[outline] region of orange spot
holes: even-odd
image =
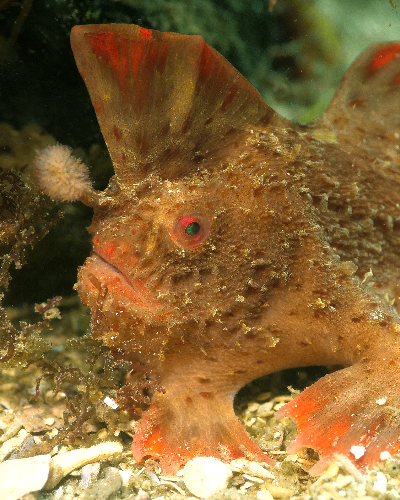
[[[393,454],[397,454],[399,452],[400,444],[400,443],[395,443],[391,448],[391,453]]]
[[[375,73],[378,70],[385,66],[400,55],[400,43],[393,43],[378,52],[374,57],[370,63],[368,69],[371,75]]]
[[[119,129],[118,129],[116,125],[114,125],[113,128],[113,132],[114,136],[117,141],[118,142],[119,142],[121,138],[121,134]]]
[[[114,243],[110,242],[106,244],[105,244],[102,249],[102,252],[108,256],[112,256],[115,252],[116,248]]]
[[[102,111],[102,109],[101,105],[95,102],[93,102],[93,106],[95,110],[96,114],[97,114]]]
[[[148,440],[146,444],[146,450],[150,451],[153,453],[158,454],[162,454],[164,450],[163,442],[163,438],[160,431],[160,424],[152,429],[152,431],[148,438]]]
[[[148,39],[152,38],[153,34],[152,35],[152,30],[143,28],[141,26],[139,33],[140,38],[141,38],[145,40],[149,40]]]
[[[199,392],[200,396],[206,399],[212,399],[213,397],[213,393],[209,392]]]
[[[400,73],[398,74],[397,74],[393,81],[393,84],[400,84]]]

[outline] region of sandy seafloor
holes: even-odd
[[[17,3],[0,2],[0,167],[21,169],[32,160],[35,149],[55,140],[69,145],[80,152],[90,164],[96,187],[103,188],[110,173],[110,166],[86,90],[75,68],[68,40],[69,31],[74,24],[117,22],[131,22],[161,30],[203,35],[208,42],[223,53],[258,89],[268,103],[287,118],[306,122],[325,108],[350,62],[370,43],[400,39],[400,6],[385,0],[314,0],[278,0],[272,13],[268,12],[268,1],[154,0],[34,0]],[[267,468],[267,473],[251,464],[241,471],[236,467],[226,490],[212,495],[213,499],[336,498],[400,498],[399,460],[388,459],[366,475],[361,475],[348,461],[332,465],[320,479],[306,473],[317,457],[307,450],[297,456],[286,456],[284,447],[295,437],[295,426],[287,419],[277,421],[273,414],[290,396],[287,386],[302,390],[324,371],[301,369],[271,376],[246,388],[236,400],[236,411],[256,441],[278,458],[278,466]],[[55,355],[63,351],[67,362],[84,370],[83,352],[65,346],[68,339],[83,335],[88,328],[89,316],[72,291],[77,269],[91,250],[85,227],[90,224],[90,212],[75,204],[65,208],[65,217],[33,251],[26,251],[26,266],[12,272],[13,280],[5,293],[4,304],[12,321],[32,321],[33,304],[57,295],[65,297],[60,307],[63,320],[53,322],[53,330],[41,332]],[[51,490],[27,494],[24,499],[127,498],[139,500],[193,498],[180,478],[162,476],[154,463],[133,464],[130,454],[130,444],[133,427],[124,417],[109,417],[113,410],[103,405],[104,422],[100,398],[94,416],[84,425],[85,438],[79,437],[71,444],[66,439],[51,451],[53,455],[94,446],[102,442],[118,443],[124,451],[109,459],[100,454],[84,467],[80,465]],[[44,373],[32,365],[27,368],[17,364],[3,369],[0,375],[0,460],[20,459],[33,446],[62,427],[66,400],[69,394],[80,394],[85,389],[71,383],[54,392],[54,380],[42,379],[39,399],[33,399],[37,379]],[[17,477],[18,461],[7,477],[11,483],[29,483],[29,470]],[[12,500],[4,492],[0,483],[0,500]],[[108,388],[100,394],[112,394],[113,388]],[[26,19],[20,17],[21,7],[26,13]],[[16,21],[20,28],[12,32]]]

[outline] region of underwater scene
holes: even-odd
[[[106,499],[157,500],[204,498],[238,500],[373,498],[400,497],[400,457],[400,164],[400,6],[391,0],[250,0],[0,0],[0,500]]]

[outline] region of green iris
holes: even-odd
[[[191,236],[196,236],[200,231],[200,225],[198,222],[192,221],[194,222],[189,223],[185,230],[185,233]]]

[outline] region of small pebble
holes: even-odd
[[[384,451],[380,453],[380,460],[387,460],[391,458],[391,456],[390,452],[386,451]]]
[[[82,467],[81,472],[81,479],[79,484],[80,488],[85,489],[87,489],[97,477],[100,471],[100,464],[101,463],[98,462],[94,463],[90,463]]]
[[[270,415],[273,413],[272,410],[274,403],[271,401],[267,402],[266,402],[260,405],[256,411],[256,415],[260,417],[265,417]]]
[[[256,412],[260,405],[258,404],[260,403],[255,402],[250,402],[247,407],[247,411],[250,412]]]
[[[263,491],[267,491],[276,499],[282,499],[287,498],[293,496],[294,492],[293,490],[273,484],[269,483],[266,483],[262,485],[260,489]]]
[[[324,476],[328,478],[333,478],[337,476],[339,472],[340,467],[339,463],[335,462],[331,462],[329,465],[329,466],[325,472],[324,471]]]
[[[350,448],[350,451],[354,456],[356,460],[362,457],[365,453],[365,447],[363,446],[357,446],[355,445]]]
[[[227,465],[213,457],[197,457],[187,462],[183,470],[183,480],[188,490],[194,495],[201,498],[205,498],[227,487],[229,480],[233,475],[231,470]]]
[[[258,402],[263,402],[267,400],[271,397],[271,392],[263,392],[258,395],[256,399],[257,399]]]
[[[121,487],[123,483],[121,474],[117,468],[112,467],[108,467],[104,472],[104,477],[93,484],[80,496],[80,500],[105,500],[118,491]]]
[[[137,494],[137,495],[134,496],[134,500],[149,500],[149,494],[145,491],[141,489],[140,489]]]
[[[260,464],[260,463],[243,459],[236,459],[231,461],[230,465],[236,470],[261,478],[275,479],[275,475]]]
[[[381,472],[378,471],[376,474],[376,480],[374,483],[374,490],[382,494],[386,492],[387,488],[387,479],[385,475]]]
[[[345,475],[339,474],[336,479],[336,483],[339,488],[344,488],[350,484],[354,481],[354,477],[350,475]]]

